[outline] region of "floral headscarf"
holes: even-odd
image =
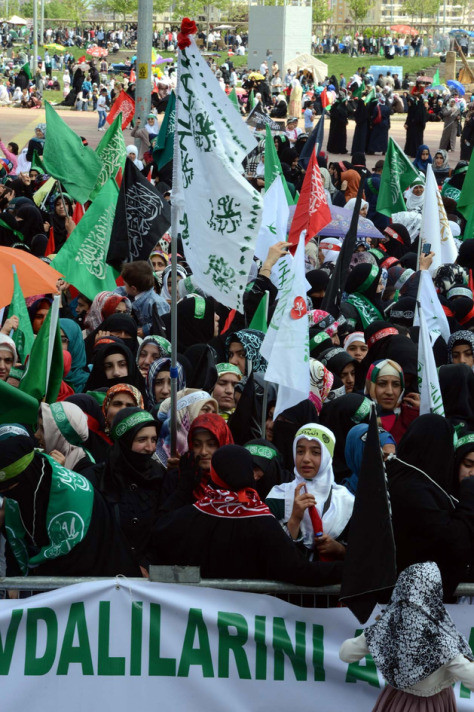
[[[403,371],[400,365],[396,362],[390,359],[377,360],[370,366],[366,377],[365,394],[369,396],[374,402],[375,400],[376,381],[379,376],[392,375],[400,378],[401,387],[401,391],[397,405],[399,405],[403,397],[405,385]]]
[[[150,407],[157,405],[157,402],[154,391],[155,381],[160,371],[170,371],[171,365],[171,359],[167,357],[156,359],[150,366],[146,380],[146,391]],[[183,368],[181,364],[177,362],[178,375],[177,384],[177,390],[180,391],[185,387],[185,377]]]
[[[328,395],[331,390],[334,380],[334,376],[322,363],[315,359],[310,358],[310,388],[309,399],[315,406],[319,414],[321,412],[322,406]]]
[[[261,354],[260,350],[264,337],[263,332],[253,329],[244,329],[229,335],[226,342],[227,349],[232,342],[240,342],[244,349],[247,361],[251,362],[253,372],[264,372],[267,367],[267,363]]]
[[[144,408],[144,403],[142,395],[138,389],[134,385],[125,384],[117,384],[108,389],[106,393],[105,398],[102,404],[102,411],[107,424],[107,412],[110,404],[114,397],[119,393],[127,393],[131,395],[135,402],[135,407]]]

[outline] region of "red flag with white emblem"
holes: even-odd
[[[306,173],[292,222],[288,238],[288,241],[292,243],[290,250],[293,254],[296,249],[301,232],[306,229],[305,244],[312,238],[319,233],[321,229],[331,222],[331,215],[329,206],[325,194],[323,180],[320,171],[315,152],[313,151]]]

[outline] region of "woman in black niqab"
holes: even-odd
[[[451,364],[442,366],[439,370],[439,380],[445,415],[446,419],[455,427],[461,425],[470,430],[474,430],[474,374],[470,367],[465,364]]]
[[[356,393],[349,393],[335,399],[324,403],[318,420],[335,434],[336,441],[333,459],[333,469],[335,480],[338,484],[346,477],[350,477],[351,471],[345,460],[345,443],[348,432],[355,425],[368,422],[371,410],[370,400],[364,396]]]

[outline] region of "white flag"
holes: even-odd
[[[264,193],[262,219],[255,249],[255,256],[264,262],[266,258],[270,247],[280,241],[286,241],[289,216],[290,212],[283,185],[281,175],[278,174],[272,183],[269,189]],[[272,269],[270,276],[271,280],[280,291],[281,287],[279,277],[281,270],[281,262],[285,261],[289,270],[291,267],[292,257],[288,254],[280,259]]]
[[[209,295],[228,307],[242,311],[242,299],[251,265],[262,212],[262,198],[242,175],[241,161],[256,145],[255,140],[229,100],[197,48],[195,41],[191,38],[191,46],[179,51],[174,154],[173,198],[173,228],[182,238],[186,258],[193,273],[193,281]]]
[[[431,249],[435,254],[430,270],[433,274],[440,265],[448,263],[453,263],[456,261],[458,252],[449,224],[444,206],[431,165],[428,165],[427,169],[422,217],[420,232],[420,239],[422,244],[426,242],[431,244]]]
[[[418,290],[417,300],[424,314],[429,333],[437,332],[441,334],[447,344],[450,336],[450,330],[446,315],[437,295],[431,276],[427,270],[420,271],[420,280]],[[418,310],[415,310],[414,326],[420,325],[418,314]]]
[[[420,329],[418,347],[418,380],[420,395],[420,415],[434,413],[445,417],[444,409],[437,370],[429,332],[423,309],[417,306],[416,311],[417,311],[420,324]]]
[[[284,274],[279,300],[261,348],[261,353],[268,362],[264,380],[279,385],[277,400],[273,417],[276,418],[282,411],[295,405],[308,397],[310,390],[309,355],[309,334],[306,303],[307,281],[305,276],[304,259],[304,237],[301,237],[292,264],[292,269]]]

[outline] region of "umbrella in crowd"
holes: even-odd
[[[332,205],[330,206],[331,218],[331,222],[321,229],[319,235],[327,237],[332,237],[343,238],[347,234],[350,224],[352,215],[352,211]],[[360,217],[358,222],[357,237],[367,237],[379,239],[383,239],[384,236],[380,233],[370,220]]]
[[[416,29],[410,26],[406,25],[395,25],[390,27],[390,30],[397,33],[404,34],[408,34],[414,36],[418,35],[419,33]]]
[[[100,47],[96,45],[93,45],[86,50],[86,54],[98,58],[103,57],[107,57],[108,53],[107,49]]]
[[[49,44],[45,44],[44,47],[46,49],[51,50],[55,52],[65,52],[67,48],[63,46],[56,43],[51,43]]]
[[[37,257],[25,251],[7,247],[0,247],[0,309],[10,303],[13,291],[13,266],[15,266],[22,291],[25,297],[33,296],[38,294],[55,292],[57,282],[61,277],[60,273]]]
[[[461,96],[465,96],[465,89],[463,85],[458,81],[454,80],[447,80],[447,85],[451,88],[456,90]]]

